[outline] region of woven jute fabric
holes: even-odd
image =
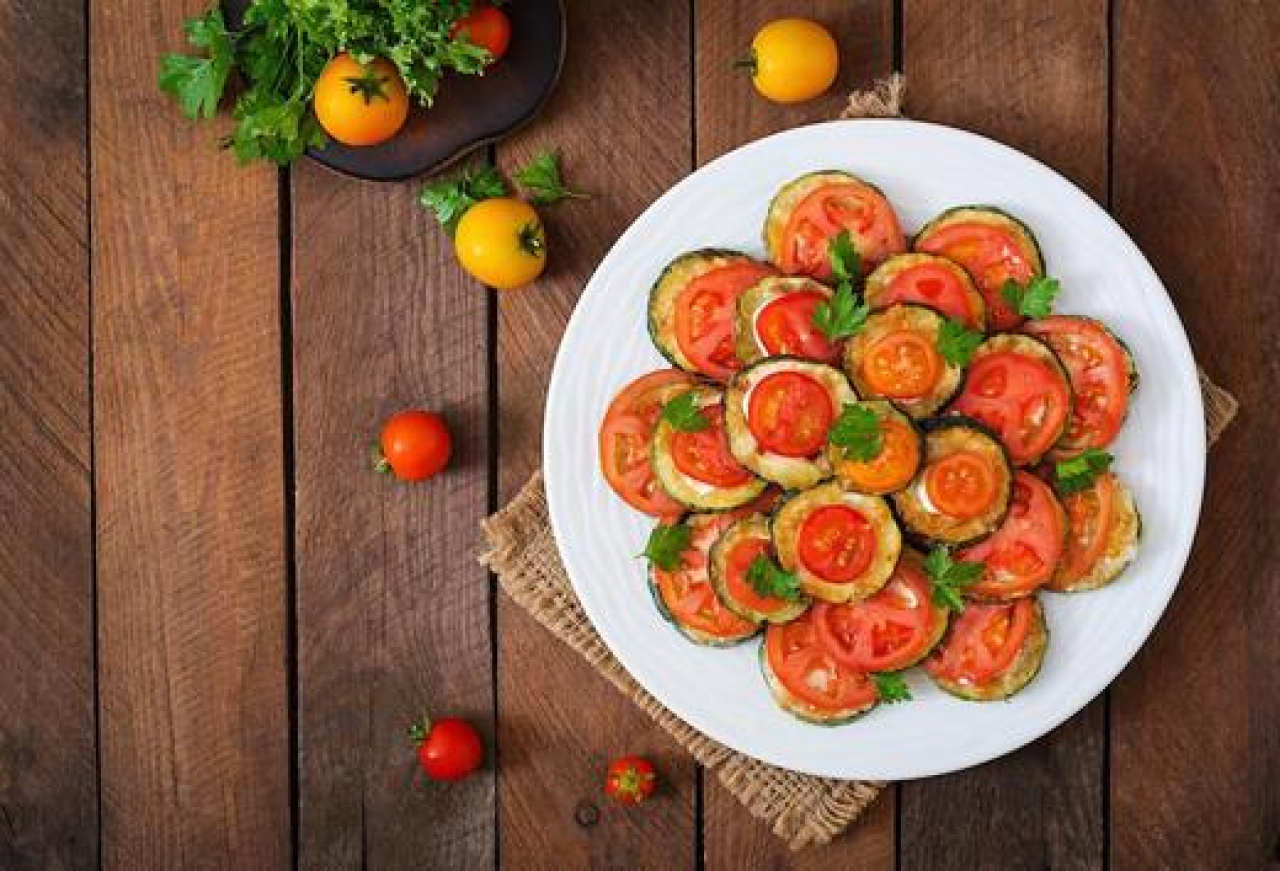
[[[643,689],[611,654],[583,611],[560,558],[550,525],[542,476],[538,471],[511,502],[483,523],[488,548],[479,559],[495,573],[503,590],[556,637],[576,651],[708,769],[714,771],[726,788],[754,815],[794,849],[830,841],[861,815],[885,784],[878,782],[841,780],[804,775],[770,765],[724,747],[679,719]],[[841,117],[892,117],[901,115],[906,81],[895,75],[851,96]],[[1200,369],[1200,383],[1204,399],[1208,440],[1211,445],[1236,415],[1239,405],[1232,395],[1212,382]]]

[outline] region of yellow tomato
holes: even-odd
[[[822,26],[808,19],[790,18],[777,20],[765,25],[753,39],[751,56],[748,63],[756,89],[768,99],[781,103],[793,103],[812,99],[824,93],[834,82],[838,68],[838,50],[832,35]]]
[[[392,138],[404,125],[409,109],[409,100],[405,84],[395,65],[386,59],[376,58],[366,66],[345,52],[330,60],[318,79],[314,89],[313,106],[317,119],[333,139],[350,146],[366,146],[378,144]]]
[[[465,270],[484,284],[501,289],[511,289],[525,285],[537,278],[545,267],[545,235],[539,216],[531,205],[513,198],[494,198],[479,202],[466,211],[457,226],[454,240],[457,257]]]

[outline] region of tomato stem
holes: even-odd
[[[383,474],[388,474],[392,472],[392,467],[390,462],[386,457],[381,449],[380,445],[375,443],[371,450],[371,466],[374,471]]]
[[[409,737],[417,744],[421,744],[425,741],[431,730],[432,726],[431,720],[428,716],[424,715],[420,720],[412,724],[408,730]]]
[[[733,61],[732,65],[735,70],[746,70],[753,78],[758,70],[758,62],[756,53],[753,47],[747,54],[737,58]]]
[[[376,99],[380,99],[390,102],[385,87],[390,78],[380,74],[370,66],[362,65],[362,75],[343,78],[348,85],[350,92],[361,97],[367,107]]]
[[[542,258],[545,248],[545,238],[542,226],[537,222],[530,222],[522,227],[518,232],[518,241],[521,249],[535,258]]]

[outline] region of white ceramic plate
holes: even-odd
[[[552,525],[566,566],[583,606],[610,649],[642,686],[678,716],[723,744],[767,762],[803,772],[843,778],[904,779],[949,772],[996,758],[1049,732],[1100,693],[1128,663],[1154,627],[1177,585],[1196,529],[1205,469],[1203,415],[1196,370],[1182,325],[1156,274],[1124,231],[1093,200],[1057,173],[1013,149],[974,134],[925,123],[898,120],[858,120],[815,125],[774,135],[719,158],[677,184],[644,212],[616,243],[587,285],[562,341],[551,382],[544,431],[546,484]],[[1022,217],[1039,237],[1050,273],[1063,282],[1058,311],[1098,316],[1130,344],[1143,379],[1116,447],[1116,469],[1133,490],[1145,521],[1141,553],[1119,582],[1104,590],[1070,596],[1043,594],[1052,638],[1041,675],[1008,703],[968,703],[942,694],[916,669],[909,679],[915,701],[879,708],[851,724],[828,729],[802,723],[775,707],[759,673],[756,640],[727,650],[692,645],[665,623],[652,605],[640,553],[652,522],[615,498],[598,470],[596,431],[611,397],[634,377],[665,365],[646,335],[645,312],[649,286],[665,263],[683,251],[710,245],[764,255],[759,231],[771,194],[795,175],[826,168],[847,169],[879,186],[895,206],[909,234],[946,207],[969,203],[994,204]]]

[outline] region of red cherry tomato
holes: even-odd
[[[846,505],[827,505],[814,510],[804,521],[798,533],[799,558],[804,567],[822,579],[835,583],[851,582],[866,571],[877,551],[874,529],[862,513]]]
[[[405,481],[421,481],[436,475],[444,469],[451,455],[452,443],[451,436],[443,419],[438,414],[417,410],[397,413],[385,423],[381,433],[375,467],[378,471],[391,472],[399,479]]]
[[[838,359],[840,350],[839,345],[830,341],[816,326],[814,316],[819,305],[829,299],[830,293],[819,290],[801,290],[782,295],[765,305],[756,317],[755,330],[764,348],[770,356],[789,355],[830,363]]]
[[[824,447],[835,413],[829,393],[821,383],[809,375],[790,371],[782,371],[765,377],[756,384],[748,403],[747,425],[752,434],[765,450],[787,457],[807,457],[815,455]]]
[[[506,14],[501,9],[487,4],[477,3],[470,14],[458,20],[451,29],[450,36],[456,38],[464,33],[471,43],[488,51],[493,61],[500,59],[507,51],[511,36],[511,24]]]
[[[684,474],[704,483],[719,487],[738,487],[752,480],[752,473],[741,465],[730,452],[724,425],[724,409],[722,403],[702,408],[702,413],[709,423],[706,429],[699,431],[677,431],[671,439],[671,450],[675,465]]]
[[[642,757],[636,756],[623,756],[610,763],[607,773],[605,787],[606,794],[623,805],[635,805],[641,803],[653,793],[657,785],[657,776],[651,763]]]
[[[432,779],[442,781],[454,781],[462,779],[479,768],[484,760],[484,746],[475,730],[467,721],[456,718],[445,718],[433,723],[426,718],[410,730],[410,735],[418,744],[418,756],[423,770]]]

